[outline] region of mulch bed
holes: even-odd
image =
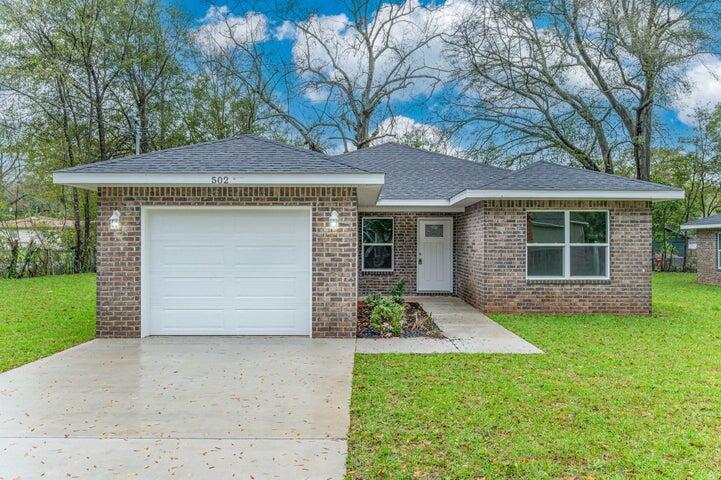
[[[445,338],[439,328],[428,314],[418,302],[405,302],[406,321],[402,333],[399,337],[422,337]],[[388,335],[384,337],[370,326],[370,319],[371,309],[362,301],[358,301],[358,309],[357,338],[382,338],[395,337],[395,335]]]

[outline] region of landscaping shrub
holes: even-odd
[[[373,306],[370,318],[370,325],[383,336],[390,335],[401,335],[405,321],[405,307],[390,298],[383,298]]]
[[[393,301],[398,304],[403,304],[403,298],[405,294],[406,279],[401,277],[391,290],[390,292],[390,296]]]
[[[367,296],[366,295],[365,301],[366,305],[372,310],[378,304],[384,300],[383,296],[379,293],[372,293]]]

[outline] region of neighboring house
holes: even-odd
[[[721,285],[721,214],[686,223],[680,227],[684,230],[695,230],[698,236],[697,247],[697,279],[698,283]]]
[[[696,240],[695,236],[683,231],[679,232],[675,229],[668,227],[664,227],[664,235],[665,241],[654,239],[652,244],[654,261],[658,269],[666,270],[695,269],[695,260]],[[688,245],[687,252],[685,245],[688,238]]]
[[[17,219],[0,220],[0,232],[6,236],[18,240],[21,246],[26,246],[32,242],[36,244],[44,244],[47,240],[47,233],[52,232],[59,233],[63,230],[68,229],[72,229],[74,224],[72,220],[66,220],[43,216],[34,216]]]
[[[410,294],[455,294],[484,311],[531,312],[615,312],[649,314],[651,307],[651,202],[684,197],[681,189],[543,162],[512,171],[390,143],[332,157],[248,135],[80,166],[54,172],[54,183],[98,190],[97,301],[97,334],[103,338],[154,335],[265,334],[351,337],[356,334],[357,296],[387,289],[404,277]]]

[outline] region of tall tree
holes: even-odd
[[[587,169],[613,172],[615,160],[622,149],[632,149],[637,179],[650,179],[655,109],[671,97],[681,80],[681,66],[706,51],[713,26],[719,21],[719,3],[715,0],[475,0],[475,13],[468,16],[448,38],[448,52],[453,62],[455,76],[465,93],[455,105],[462,114],[454,118],[460,125],[480,125],[482,140],[505,142],[503,146],[516,155],[533,155],[550,151],[563,154]]]
[[[128,31],[128,44],[126,58],[118,81],[113,83],[112,93],[116,95],[115,101],[129,131],[135,129],[134,121],[137,120],[140,134],[140,151],[145,152],[174,145],[169,141],[167,128],[171,119],[165,118],[169,112],[167,102],[172,102],[172,97],[181,96],[183,85],[186,80],[187,74],[178,53],[187,48],[189,30],[186,16],[174,9],[164,7],[158,0],[145,0],[138,2],[137,7],[123,10],[123,28]]]
[[[385,118],[393,116],[392,104],[396,100],[429,95],[442,79],[435,57],[427,54],[434,42],[440,42],[441,27],[436,20],[433,9],[410,0],[400,3],[385,3],[380,0],[351,0],[344,13],[328,16],[283,11],[286,18],[279,36],[293,41],[291,59],[285,59],[266,48],[263,42],[269,37],[264,23],[256,23],[254,28],[247,28],[251,20],[248,16],[240,29],[238,17],[221,11],[223,27],[213,45],[218,60],[244,82],[249,92],[262,101],[270,113],[292,128],[309,148],[322,151],[328,142],[342,142],[345,148],[364,148],[384,136],[376,127]]]

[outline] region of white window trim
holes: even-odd
[[[527,214],[534,212],[564,212],[564,243],[528,243],[526,230],[526,243],[525,249],[526,255],[526,276],[527,280],[610,280],[610,214],[609,210],[590,209],[572,209],[568,210],[554,209],[530,209],[526,211],[526,229],[528,228]],[[606,243],[570,243],[570,212],[606,212],[607,220]],[[548,246],[563,247],[563,276],[532,276],[528,275],[528,250],[529,246]],[[570,272],[571,247],[580,247],[585,246],[606,247],[606,274],[603,276],[572,276]]]
[[[716,236],[717,238],[717,269],[721,270],[721,232],[718,232]]]
[[[362,218],[361,235],[361,264],[363,272],[394,272],[395,251],[394,247],[395,235],[395,223],[393,217],[367,216]],[[363,233],[365,226],[366,219],[371,220],[390,220],[392,227],[392,237],[390,243],[365,243]],[[365,260],[364,251],[366,246],[391,246],[391,269],[385,269],[365,268]]]

